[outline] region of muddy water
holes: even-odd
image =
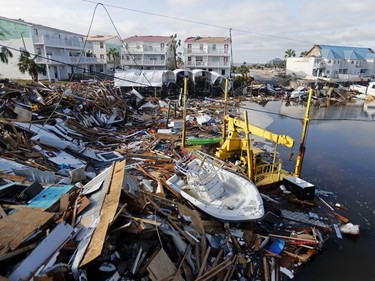
[[[343,213],[354,224],[360,224],[360,235],[356,237],[344,236],[342,240],[332,239],[325,243],[324,249],[298,273],[294,279],[303,281],[316,280],[322,281],[329,280],[351,281],[358,280],[365,281],[375,280],[375,120],[371,120],[360,103],[355,105],[320,107],[312,107],[311,112],[311,119],[306,140],[306,149],[301,178],[313,183],[320,189],[333,192],[337,196],[329,199],[331,204],[339,203],[349,209]],[[280,134],[286,134],[292,136],[296,141],[294,150],[279,147],[282,159],[288,159],[289,154],[293,152],[296,158],[302,127],[301,120],[306,108],[302,105],[287,105],[282,102],[269,102],[263,107],[249,103],[244,106],[275,113],[265,115],[273,117],[273,122],[266,128]],[[294,161],[283,160],[284,166],[289,170],[294,170],[295,158]],[[248,110],[249,114],[251,117],[252,110]]]

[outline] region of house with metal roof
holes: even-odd
[[[291,58],[287,58],[286,65],[286,74],[307,78],[324,78],[342,80],[344,81],[357,80],[367,77],[371,77],[375,75],[375,64],[374,66],[375,55],[374,51],[370,48],[323,45],[314,45],[307,53],[305,57]]]
[[[184,40],[184,67],[192,70],[199,69],[217,72],[217,73],[226,77],[230,77],[231,59],[231,41],[229,37],[203,37],[197,36],[193,37],[189,37]]]
[[[173,49],[171,46],[172,38],[169,36],[139,36],[135,35],[127,38],[123,40],[124,44],[124,49],[122,52],[122,61],[123,69],[128,70],[134,69],[141,70],[165,70],[170,68],[173,63],[174,53]]]

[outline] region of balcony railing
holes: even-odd
[[[47,55],[47,57],[38,57],[36,58],[36,62],[42,64],[79,64],[100,64],[99,60],[95,57],[84,57],[74,56],[76,57],[70,56],[69,56]]]
[[[229,51],[228,49],[220,48],[213,49],[211,48],[186,48],[185,46],[184,51],[185,53],[194,54],[214,54],[212,55],[219,54],[228,54],[229,56]]]
[[[144,59],[146,60],[136,60],[135,62],[132,60],[126,60],[124,64],[127,65],[133,65],[131,66],[137,65],[154,66],[164,66],[166,64],[166,60],[148,60]]]
[[[230,65],[230,63],[228,62],[218,62],[196,61],[189,61],[185,63],[187,66],[198,67],[229,67]]]
[[[129,52],[130,54],[137,53],[145,53],[160,54],[164,54],[167,52],[167,48],[153,47],[139,47],[141,48],[133,47],[129,47],[125,49],[125,53]]]
[[[81,42],[79,38],[67,38],[69,39],[54,38],[43,36],[33,36],[33,43],[52,47],[69,48],[78,49],[82,49],[84,46],[84,42]],[[86,42],[85,47],[87,49],[91,49],[94,47],[93,46],[92,42]]]

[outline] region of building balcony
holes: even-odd
[[[132,54],[155,54],[166,55],[167,51],[167,49],[166,48],[154,47],[146,47],[148,48],[142,47],[138,48],[134,47],[127,47],[129,48],[125,48],[125,54],[129,53]]]
[[[78,64],[82,65],[83,64],[101,64],[97,58],[95,57],[87,57],[71,56],[63,56],[51,55],[47,55],[47,57],[38,57],[36,58],[36,62],[40,64],[70,64],[74,65]]]
[[[206,48],[184,48],[184,52],[193,55],[199,55],[206,54],[215,55],[219,55],[228,54],[229,57],[230,55],[230,51],[227,49],[222,48],[218,49]]]
[[[143,60],[128,60],[124,61],[124,65],[133,66],[139,65],[144,66],[165,66],[166,64],[166,60],[149,60],[145,59]]]
[[[76,49],[81,49],[85,46],[85,49],[93,49],[93,45],[92,42],[86,42],[86,44],[78,38],[77,37],[73,38],[64,39],[58,38],[53,38],[45,36],[33,36],[33,43],[36,45],[44,45],[47,47],[65,48]]]
[[[198,61],[187,61],[186,63],[185,61],[185,65],[191,67],[195,67],[208,68],[218,67],[223,68],[230,67],[230,63],[228,62],[210,62],[202,61],[204,62]]]

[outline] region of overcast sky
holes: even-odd
[[[135,35],[168,35],[176,34],[181,41],[190,36],[225,36],[229,37],[231,32],[233,47],[233,59],[235,63],[263,63],[275,58],[284,58],[286,49],[294,49],[298,57],[302,51],[307,51],[315,44],[321,44],[362,47],[375,49],[375,0],[317,0],[313,1],[299,0],[142,0],[131,1],[111,0],[104,0],[100,2],[105,5],[106,10],[95,1],[77,0],[33,0],[27,1],[21,0],[1,1],[0,15],[9,18],[21,18],[29,22],[40,24],[85,35],[89,32],[90,23],[93,17],[93,22],[89,35],[116,35],[116,27],[122,39]]]

